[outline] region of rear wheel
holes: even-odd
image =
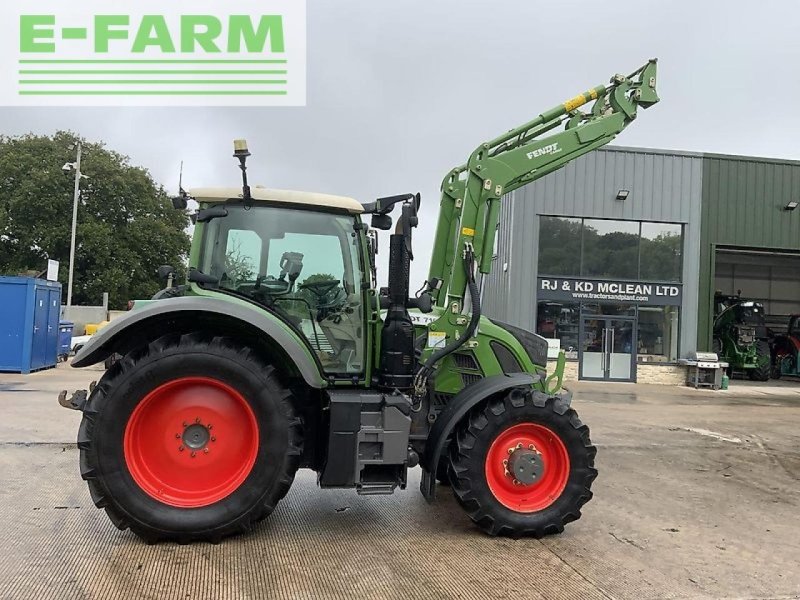
[[[756,344],[756,350],[757,356],[756,360],[757,364],[756,368],[748,370],[748,375],[751,380],[760,381],[769,381],[772,365],[770,348],[768,342],[759,339]]]
[[[231,340],[191,334],[164,337],[120,360],[103,376],[86,404],[78,438],[81,455],[81,475],[87,480],[94,503],[105,510],[118,529],[129,528],[147,541],[172,540],[183,543],[198,540],[216,541],[228,535],[248,530],[254,522],[268,515],[289,489],[301,455],[301,425],[293,410],[291,392],[280,383],[273,367]]]
[[[581,517],[580,509],[592,496],[591,485],[597,474],[594,464],[596,450],[590,440],[588,427],[582,424],[575,411],[559,401],[538,392],[530,393],[514,391],[504,397],[494,399],[472,411],[459,430],[450,454],[450,479],[456,498],[473,521],[489,534],[516,537],[527,535],[537,537],[561,532],[566,524]]]

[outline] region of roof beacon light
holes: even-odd
[[[248,157],[252,154],[248,151],[247,141],[243,139],[234,140],[234,157]]]
[[[242,174],[242,197],[246,206],[250,205],[252,201],[251,190],[248,184],[246,171],[247,169],[246,163],[247,157],[251,156],[245,139],[238,139],[234,141],[234,157],[239,159],[240,167]]]

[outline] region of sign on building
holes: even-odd
[[[611,303],[668,306],[680,306],[682,302],[682,284],[676,283],[661,283],[609,280],[600,280],[581,278],[561,278],[539,277],[538,284],[537,299],[543,300],[567,301],[585,303]]]

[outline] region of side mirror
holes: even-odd
[[[188,206],[188,202],[187,197],[183,195],[179,195],[171,198],[172,204],[174,209],[181,210],[185,210]]]
[[[167,280],[170,276],[174,274],[175,270],[171,265],[162,265],[158,267],[157,272],[158,278],[161,280]]]
[[[196,222],[204,223],[212,220],[216,218],[220,218],[228,216],[228,210],[224,206],[216,205],[198,211],[196,218]]]
[[[385,230],[390,230],[392,226],[392,219],[390,215],[386,214],[373,214],[371,220],[371,226],[376,229]]]

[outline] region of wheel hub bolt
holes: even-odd
[[[207,447],[203,450],[205,454],[208,454],[209,452],[209,447],[208,449]]]
[[[213,435],[210,439],[211,442],[215,442],[216,441],[216,437],[214,436]]]
[[[193,459],[196,455],[196,452],[194,451],[191,452],[191,456]]]
[[[180,433],[176,433],[175,436],[176,439],[180,439],[181,436]]]
[[[184,446],[182,445],[180,446],[179,446],[178,450],[181,452],[185,451],[184,450]]]

